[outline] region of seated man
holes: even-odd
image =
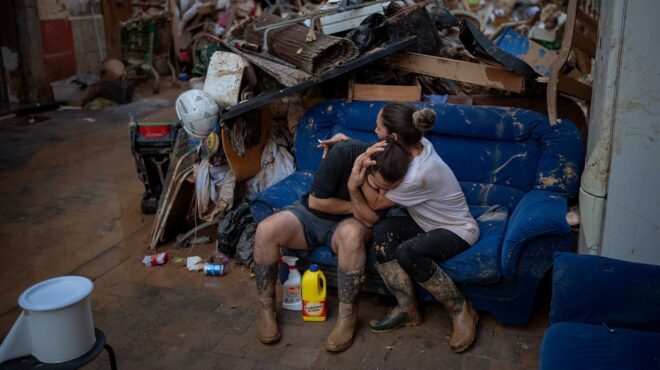
[[[327,350],[337,352],[347,349],[352,344],[357,322],[357,300],[364,278],[364,267],[366,259],[365,244],[371,234],[365,225],[371,225],[374,220],[359,220],[364,212],[359,210],[367,205],[358,188],[364,186],[367,175],[367,168],[375,164],[380,177],[398,183],[406,173],[409,161],[407,153],[397,144],[388,145],[381,143],[372,146],[354,141],[347,141],[335,145],[320,165],[314,177],[310,193],[303,196],[302,200],[267,218],[258,225],[255,236],[254,255],[257,293],[259,301],[257,331],[260,342],[268,344],[280,341],[280,332],[276,321],[275,292],[281,246],[302,250],[328,244],[338,256],[338,287],[339,311],[337,323],[324,344]],[[351,194],[355,195],[357,199],[351,199]]]

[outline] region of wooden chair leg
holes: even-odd
[[[576,20],[577,0],[569,0],[567,18],[564,30],[562,45],[557,57],[550,67],[551,71],[548,82],[546,91],[547,99],[549,123],[554,126],[557,122],[557,87],[560,71],[568,58],[571,47]]]

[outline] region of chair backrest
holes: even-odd
[[[549,126],[547,117],[537,112],[515,108],[454,105],[420,102],[417,107],[427,107],[435,110],[437,114],[436,124],[425,136],[433,143],[437,152],[454,172],[464,191],[469,204],[484,206],[500,204],[512,211],[522,196],[532,189],[549,190],[569,197],[577,192],[584,159],[584,147],[581,135],[574,125],[566,120],[557,125]],[[298,125],[295,149],[298,170],[315,171],[321,159],[321,150],[316,148],[319,139],[327,139],[339,131],[353,138],[367,142],[374,142],[377,138],[374,132],[377,114],[387,102],[370,102],[358,101],[347,103],[340,100],[333,100],[316,105],[304,115]]]

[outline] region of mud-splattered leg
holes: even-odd
[[[267,344],[276,343],[281,338],[276,318],[276,294],[275,290],[278,274],[278,266],[280,255],[280,247],[285,246],[302,249],[306,247],[302,226],[294,214],[284,211],[275,214],[260,223],[256,229],[254,251],[256,287],[259,304],[257,309],[258,313],[257,332],[260,341]]]
[[[339,352],[348,349],[352,344],[358,322],[358,307],[359,295],[365,277],[364,266],[366,258],[365,243],[369,235],[363,224],[356,220],[351,219],[343,222],[338,226],[333,236],[332,242],[333,248],[338,255],[339,262],[338,271],[338,282],[339,314],[334,328],[326,340],[325,347],[328,351]]]

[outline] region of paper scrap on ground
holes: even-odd
[[[189,271],[201,271],[203,268],[204,264],[202,258],[198,256],[192,256],[187,258],[186,264]]]

